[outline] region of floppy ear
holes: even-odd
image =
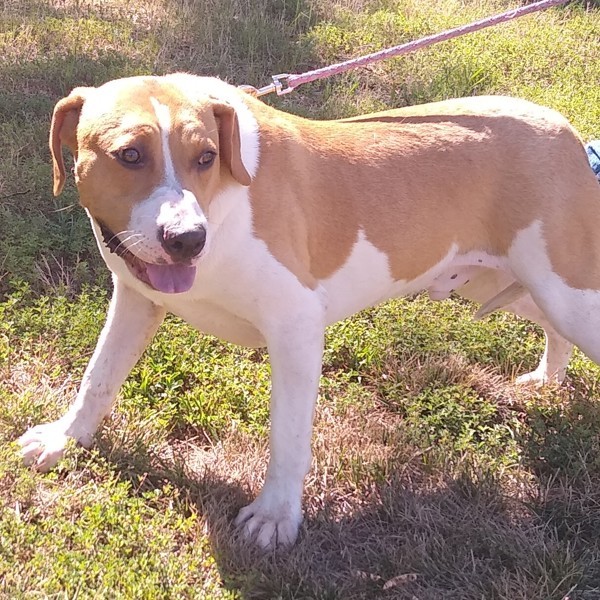
[[[66,177],[65,168],[62,152],[62,146],[65,145],[76,158],[77,154],[77,140],[76,133],[81,109],[85,100],[86,93],[90,88],[80,88],[73,89],[70,95],[59,101],[55,107],[52,118],[49,143],[52,158],[54,183],[53,191],[55,196],[59,195],[63,189]]]
[[[238,119],[235,110],[230,105],[226,104],[216,103],[213,108],[215,117],[217,118],[219,127],[219,137],[220,155],[230,170],[234,178],[242,185],[247,186],[251,184],[251,178],[242,161],[240,136]]]

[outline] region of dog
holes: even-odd
[[[162,76],[118,79],[96,88],[77,88],[55,106],[50,136],[55,196],[61,192],[66,178],[62,147],[73,153],[76,185],[102,255],[113,275],[114,291],[104,327],[74,403],[60,420],[31,428],[20,439],[24,461],[46,471],[60,459],[69,437],[88,447],[127,376],[169,311],[201,331],[240,345],[268,348],[272,370],[270,457],[263,488],[254,501],[240,511],[235,523],[262,548],[293,544],[302,519],[301,502],[304,480],[311,462],[311,429],[320,378],[325,326],[385,300],[426,290],[434,300],[456,293],[483,304],[478,315],[502,308],[539,323],[546,332],[546,348],[538,368],[518,380],[532,383],[562,382],[574,343],[593,360],[600,363],[600,192],[581,139],[561,114],[529,102],[506,97],[474,97],[416,106],[336,121],[313,121],[276,110],[244,91],[215,78],[176,74]]]

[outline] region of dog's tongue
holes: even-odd
[[[147,264],[146,267],[148,277],[151,284],[156,290],[166,293],[180,293],[188,291],[192,287],[196,273],[196,266],[174,265],[169,265]]]

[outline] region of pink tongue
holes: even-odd
[[[196,266],[146,264],[147,275],[152,286],[157,290],[166,293],[180,293],[188,291],[192,287],[196,273]]]

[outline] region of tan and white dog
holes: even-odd
[[[562,381],[573,344],[600,363],[600,188],[588,164],[582,141],[560,114],[527,102],[504,97],[467,98],[396,110],[339,121],[317,122],[286,114],[217,79],[177,74],[163,77],[138,77],[112,81],[98,88],[78,88],[56,105],[50,132],[56,195],[65,183],[62,145],[74,154],[76,183],[102,254],[114,277],[114,293],[104,328],[74,404],[59,421],[34,427],[20,438],[25,461],[47,470],[62,456],[68,437],[90,446],[97,427],[110,410],[119,389],[169,310],[200,330],[238,344],[268,348],[272,366],[270,459],[263,488],[256,500],[241,510],[236,522],[263,547],[294,542],[300,524],[303,483],[311,461],[310,444],[313,412],[319,384],[325,326],[386,299],[425,290],[435,299],[446,298],[454,291],[484,304],[483,313],[501,307],[541,323],[547,335],[546,351],[538,368],[521,381]]]

